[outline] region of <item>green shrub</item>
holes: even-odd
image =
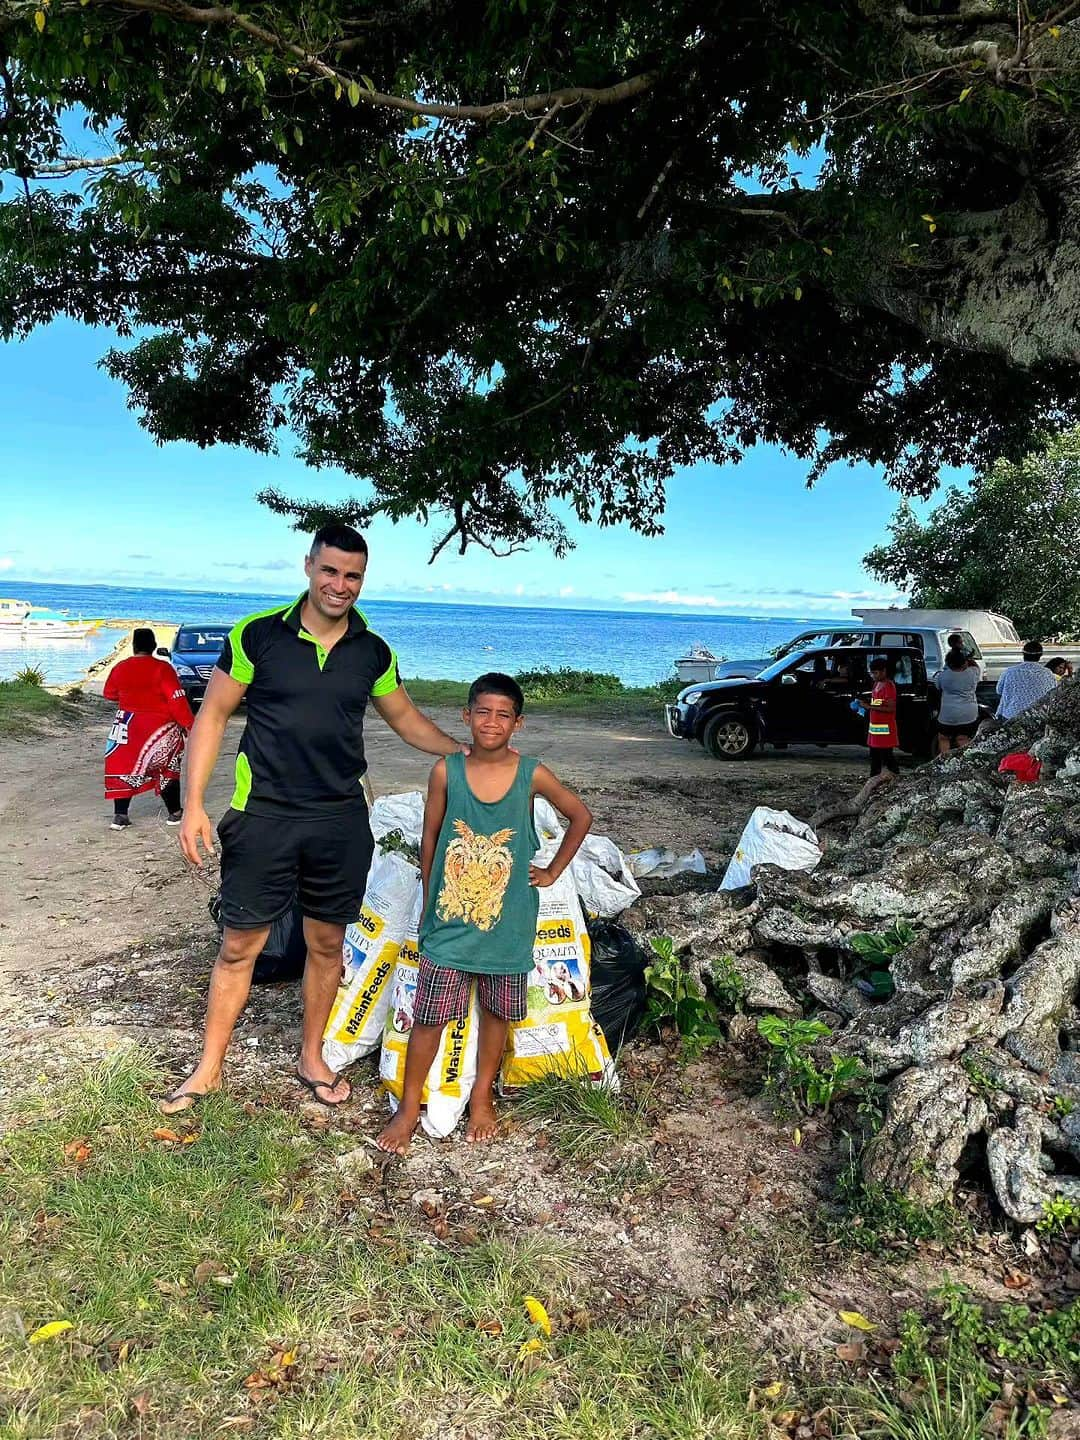
[[[854,1056],[831,1055],[823,1069],[809,1053],[814,1046],[831,1037],[832,1031],[823,1022],[809,1019],[794,1019],[768,1014],[758,1021],[758,1031],[771,1047],[769,1067],[769,1084],[782,1091],[804,1114],[820,1107],[827,1113],[834,1099],[869,1078],[860,1060]]]
[[[17,685],[39,688],[44,687],[45,673],[42,667],[28,664],[14,674],[13,681]]]
[[[626,688],[620,678],[614,674],[562,667],[556,670],[546,667],[518,672],[514,677],[529,700],[548,700],[570,695],[586,695],[600,697],[623,695]]]
[[[692,1055],[724,1036],[718,1023],[719,1011],[715,1003],[675,954],[673,942],[669,936],[653,937],[649,943],[656,958],[646,970],[647,998],[646,1024],[659,1029],[673,1025],[682,1040],[685,1053]]]

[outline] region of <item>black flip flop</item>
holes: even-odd
[[[351,1082],[345,1081],[349,1087],[348,1095],[343,1100],[336,1102],[323,1099],[318,1092],[322,1089],[333,1090],[342,1077],[336,1074],[331,1081],[315,1081],[304,1075],[297,1069],[294,1074],[297,1081],[311,1093],[315,1101],[326,1108],[336,1110],[349,1103],[353,1094]]]
[[[184,1099],[190,1099],[192,1104],[173,1112],[160,1111],[166,1118],[176,1115],[186,1114],[196,1110],[209,1095],[218,1092],[214,1091],[197,1092],[189,1090],[181,1090],[165,1097],[161,1097],[158,1101],[159,1110],[161,1105]]]

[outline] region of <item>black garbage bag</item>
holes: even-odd
[[[625,928],[610,920],[597,919],[587,923],[591,944],[591,1009],[594,1020],[600,1025],[612,1055],[640,1028],[646,1009],[646,987],[645,971],[651,961],[649,955]]]
[[[255,963],[252,979],[255,984],[278,983],[297,980],[303,975],[306,959],[306,944],[303,933],[303,918],[298,900],[284,915],[272,923],[266,944]],[[220,896],[216,891],[208,900],[208,908],[220,934],[224,928],[220,915]]]

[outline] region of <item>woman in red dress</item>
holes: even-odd
[[[133,635],[133,656],[114,665],[104,685],[104,697],[119,706],[108,739],[105,755],[105,796],[114,802],[113,829],[125,829],[131,824],[128,812],[132,797],[153,788],[162,797],[168,811],[167,824],[179,824],[182,817],[180,794],[180,761],[187,732],[193,724],[193,714],[173,667],[155,656],[156,637],[150,628],[136,628]]]

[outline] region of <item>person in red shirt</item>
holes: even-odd
[[[133,655],[114,666],[105,683],[103,696],[119,705],[105,750],[105,797],[114,801],[113,829],[120,830],[130,827],[129,806],[133,796],[153,788],[161,797],[168,811],[167,824],[178,825],[182,818],[180,791],[180,758],[194,717],[173,666],[155,656],[156,638],[152,629],[140,627],[133,632]]]
[[[852,707],[868,719],[868,744],[870,756],[870,777],[855,799],[854,809],[861,810],[875,791],[898,777],[899,768],[895,753],[898,746],[897,713],[897,689],[890,675],[890,662],[886,656],[873,656],[868,663],[873,685],[868,708],[860,702],[853,702]]]

